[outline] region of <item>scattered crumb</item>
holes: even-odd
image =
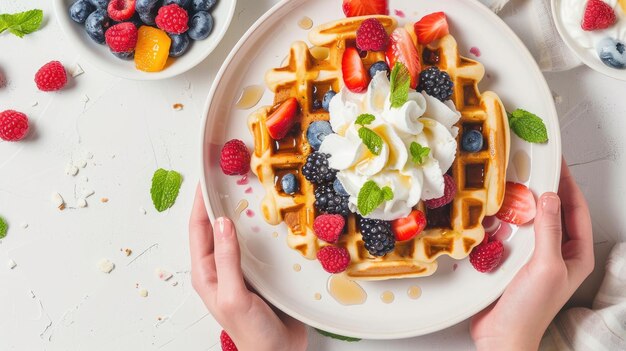
[[[126,257],[127,255],[127,257],[130,256],[132,254],[132,250],[128,248],[125,248],[123,251]]]
[[[72,176],[76,176],[78,174],[79,170],[76,166],[72,164],[68,164],[67,166],[66,164],[65,171],[66,175]]]
[[[32,101],[31,103],[31,107],[36,107],[38,105],[38,101]]]
[[[84,71],[80,65],[81,64],[76,63],[70,70],[70,73],[73,78],[77,77],[83,74],[84,72]]]
[[[172,108],[176,111],[178,111],[183,110],[184,106],[184,105],[180,103],[176,103],[174,104],[173,104]]]
[[[142,289],[138,292],[139,296],[144,297],[144,298],[148,296],[148,291],[146,289]]]
[[[135,286],[136,289],[140,288],[139,287],[139,283],[136,283]]]
[[[27,229],[29,225],[28,223],[24,222],[20,225],[23,229]]]
[[[163,319],[163,318],[159,316],[158,318],[157,316],[157,320],[159,321],[162,321]]]
[[[104,197],[99,200],[103,203],[107,203],[109,200],[108,198]]]
[[[83,208],[87,207],[87,203],[86,199],[82,198],[81,198],[77,200],[77,207],[82,208]]]
[[[172,283],[172,287],[173,285],[174,287],[178,285],[178,282],[176,281]]]
[[[95,194],[95,191],[91,189],[82,189],[82,196],[83,198],[87,198]]]
[[[160,268],[155,269],[155,273],[159,279],[163,281],[167,281],[172,278],[173,274]]]
[[[115,159],[116,158],[116,154],[112,154],[110,155],[111,159]]]
[[[115,264],[109,260],[107,259],[103,259],[98,262],[98,267],[101,272],[109,274],[115,267]]]
[[[78,161],[78,163],[76,165],[81,168],[85,168],[87,165],[87,161],[83,159],[83,160]]]
[[[64,210],[65,208],[65,203],[62,197],[59,193],[52,193],[51,196],[51,201],[54,206],[60,210]]]
[[[144,215],[147,213],[146,209],[142,207],[140,207],[139,210],[140,213]]]
[[[10,259],[9,259],[7,263],[7,267],[10,269],[14,269],[17,265],[17,264],[14,260]]]

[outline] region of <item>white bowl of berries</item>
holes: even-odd
[[[237,0],[54,0],[54,7],[58,21],[67,38],[74,43],[77,51],[87,60],[106,72],[124,78],[138,80],[154,80],[170,78],[190,70],[204,60],[217,46],[225,34],[232,19]]]

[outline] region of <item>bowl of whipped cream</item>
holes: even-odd
[[[557,29],[564,41],[583,63],[594,70],[611,77],[626,81],[626,0],[552,0],[552,12]]]

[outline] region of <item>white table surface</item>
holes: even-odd
[[[0,13],[13,12],[39,7],[45,11],[44,29],[23,39],[6,34],[0,35],[0,73],[8,81],[0,90],[0,110],[17,109],[30,115],[33,131],[23,143],[0,142],[0,215],[10,223],[9,235],[0,242],[0,350],[219,350],[219,328],[190,286],[187,223],[199,171],[197,152],[198,127],[205,98],[217,70],[236,41],[260,15],[278,1],[274,0],[240,0],[229,32],[213,55],[193,70],[177,78],[158,82],[136,82],[119,79],[98,70],[76,55],[71,43],[65,41],[52,13],[50,1],[24,0],[1,0]],[[626,239],[623,195],[626,191],[626,160],[623,153],[626,136],[626,84],[600,75],[582,67],[566,72],[545,74],[556,98],[562,126],[564,154],[590,203],[593,218],[597,269],[573,298],[572,304],[588,305],[601,282],[605,258],[614,243]],[[420,349],[463,350],[472,348],[467,321],[447,330],[419,338],[399,341],[344,343],[311,333],[310,350],[411,350]],[[168,211],[158,214],[151,203],[149,191],[152,173],[159,167],[179,170],[185,178],[177,203]],[[38,92],[33,82],[34,73],[43,64],[56,58],[71,69],[78,62],[86,72],[72,80],[69,87],[58,93]],[[67,163],[83,161],[90,152],[93,156],[75,178],[64,173]],[[73,209],[83,188],[95,190],[87,208]],[[60,192],[70,208],[60,212],[51,205],[50,193]],[[114,262],[117,268],[108,276],[97,269],[97,262],[105,257]],[[154,272],[158,267],[175,273],[168,283],[158,280]],[[119,249],[132,248],[133,254],[127,258]],[[173,103],[183,103],[183,111],[173,111]],[[13,270],[6,267],[10,258],[18,264]],[[148,297],[139,297],[138,290],[148,289]],[[524,37],[523,26],[518,33]]]

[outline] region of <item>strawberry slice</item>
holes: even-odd
[[[427,222],[426,218],[423,212],[418,210],[413,210],[407,217],[394,220],[391,224],[393,231],[397,241],[404,241],[409,240],[415,237],[419,234],[425,229]]]
[[[281,140],[290,130],[296,122],[296,117],[299,106],[297,99],[292,97],[286,100],[277,107],[268,117],[266,121],[266,126],[271,137],[275,140]]]
[[[365,68],[357,49],[353,47],[349,47],[344,52],[342,60],[342,71],[344,83],[349,90],[356,93],[361,93],[367,90],[370,79],[369,75]]]
[[[388,0],[343,0],[343,10],[344,14],[348,17],[362,16],[369,15],[389,15],[389,7]]]
[[[391,70],[396,63],[394,62],[400,61],[407,67],[411,77],[411,88],[415,89],[419,81],[419,74],[421,70],[421,64],[417,50],[407,30],[403,28],[396,28],[391,36],[386,55],[387,62]]]
[[[522,184],[510,182],[507,182],[506,185],[504,201],[499,211],[496,215],[500,220],[517,225],[521,225],[529,222],[535,218],[537,212],[535,199],[529,188]]]
[[[444,12],[437,12],[425,16],[419,21],[414,24],[414,30],[417,35],[420,44],[425,45],[442,38],[449,34],[449,27],[446,16]]]

